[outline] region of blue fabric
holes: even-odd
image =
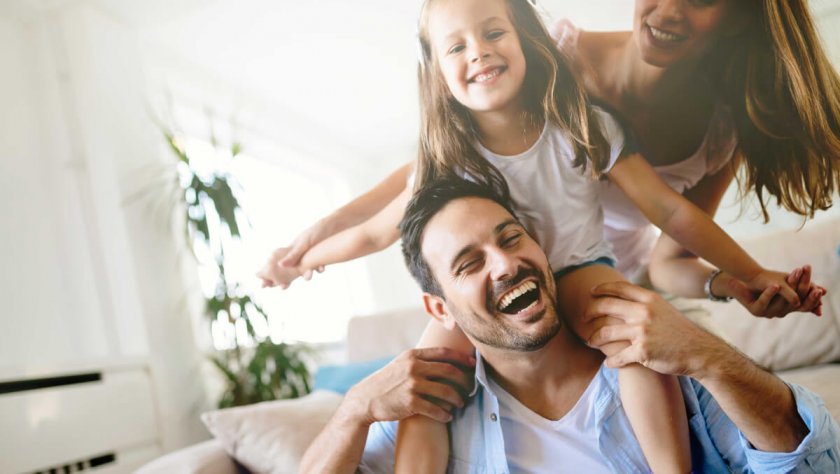
[[[567,266],[557,271],[555,271],[553,275],[556,280],[562,277],[575,270],[597,264],[606,265],[612,268],[616,268],[616,263],[614,259],[610,257],[603,256],[593,260],[587,261],[580,264]]]
[[[314,389],[330,390],[344,395],[349,389],[360,381],[389,363],[394,357],[387,357],[380,359],[366,362],[336,365],[325,365],[318,368],[315,375]]]
[[[798,448],[792,453],[769,453],[755,450],[702,385],[692,379],[679,377],[689,419],[692,452],[693,472],[704,473],[731,472],[745,473],[754,472],[810,472],[819,473],[840,472],[840,428],[827,411],[819,397],[799,386],[790,385],[799,412],[809,432]],[[448,474],[509,473],[501,424],[496,415],[499,409],[498,400],[489,387],[483,362],[478,355],[476,370],[476,389],[470,403],[456,413],[450,425],[451,447]],[[601,391],[595,396],[596,424],[599,428],[599,448],[609,466],[617,473],[648,473],[649,468],[622,407],[618,394],[618,370],[601,367],[596,376],[601,378]],[[393,473],[397,422],[387,422],[371,425],[360,470],[364,473]]]

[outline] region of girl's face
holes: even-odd
[[[449,91],[458,102],[474,112],[500,110],[520,100],[520,93],[524,80],[526,68],[525,60],[518,36],[510,19],[505,0],[439,0],[432,7],[428,21],[428,32],[433,58],[437,61]]]
[[[654,66],[667,67],[684,60],[701,59],[724,36],[735,33],[737,29],[736,17],[740,16],[736,8],[735,2],[746,0],[636,0],[634,19],[634,38],[645,62]]]

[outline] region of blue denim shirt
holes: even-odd
[[[714,473],[723,472],[795,472],[840,473],[840,428],[830,415],[819,397],[806,389],[790,384],[800,415],[810,432],[796,450],[789,453],[769,453],[755,450],[705,389],[692,378],[679,377],[689,419],[693,468],[694,472]],[[470,402],[456,413],[450,425],[451,447],[448,473],[509,473],[503,434],[498,416],[499,400],[489,387],[482,358],[478,355],[476,369],[476,389]],[[601,390],[596,395],[595,409],[599,448],[609,466],[617,473],[648,473],[649,469],[619,400],[617,370],[602,366],[595,376],[601,378]],[[394,471],[394,454],[397,426],[396,421],[371,425],[360,470],[364,473],[390,473]]]

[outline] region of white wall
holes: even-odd
[[[126,197],[149,179],[142,171],[161,162],[161,146],[148,114],[143,74],[135,31],[84,2],[69,2],[50,9],[26,9],[21,16],[0,18],[0,60],[7,72],[0,79],[0,200],[3,270],[0,274],[0,297],[6,304],[1,317],[4,329],[0,334],[0,378],[7,380],[80,366],[94,367],[124,360],[143,360],[151,372],[158,406],[161,448],[167,450],[192,443],[207,436],[197,415],[208,406],[200,373],[203,357],[197,346],[185,280],[179,270],[178,252],[170,235],[144,203],[126,203]]]

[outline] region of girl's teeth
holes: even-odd
[[[480,74],[476,77],[475,81],[478,82],[484,82],[495,77],[499,74],[499,70],[497,69],[489,73],[484,74]]]

